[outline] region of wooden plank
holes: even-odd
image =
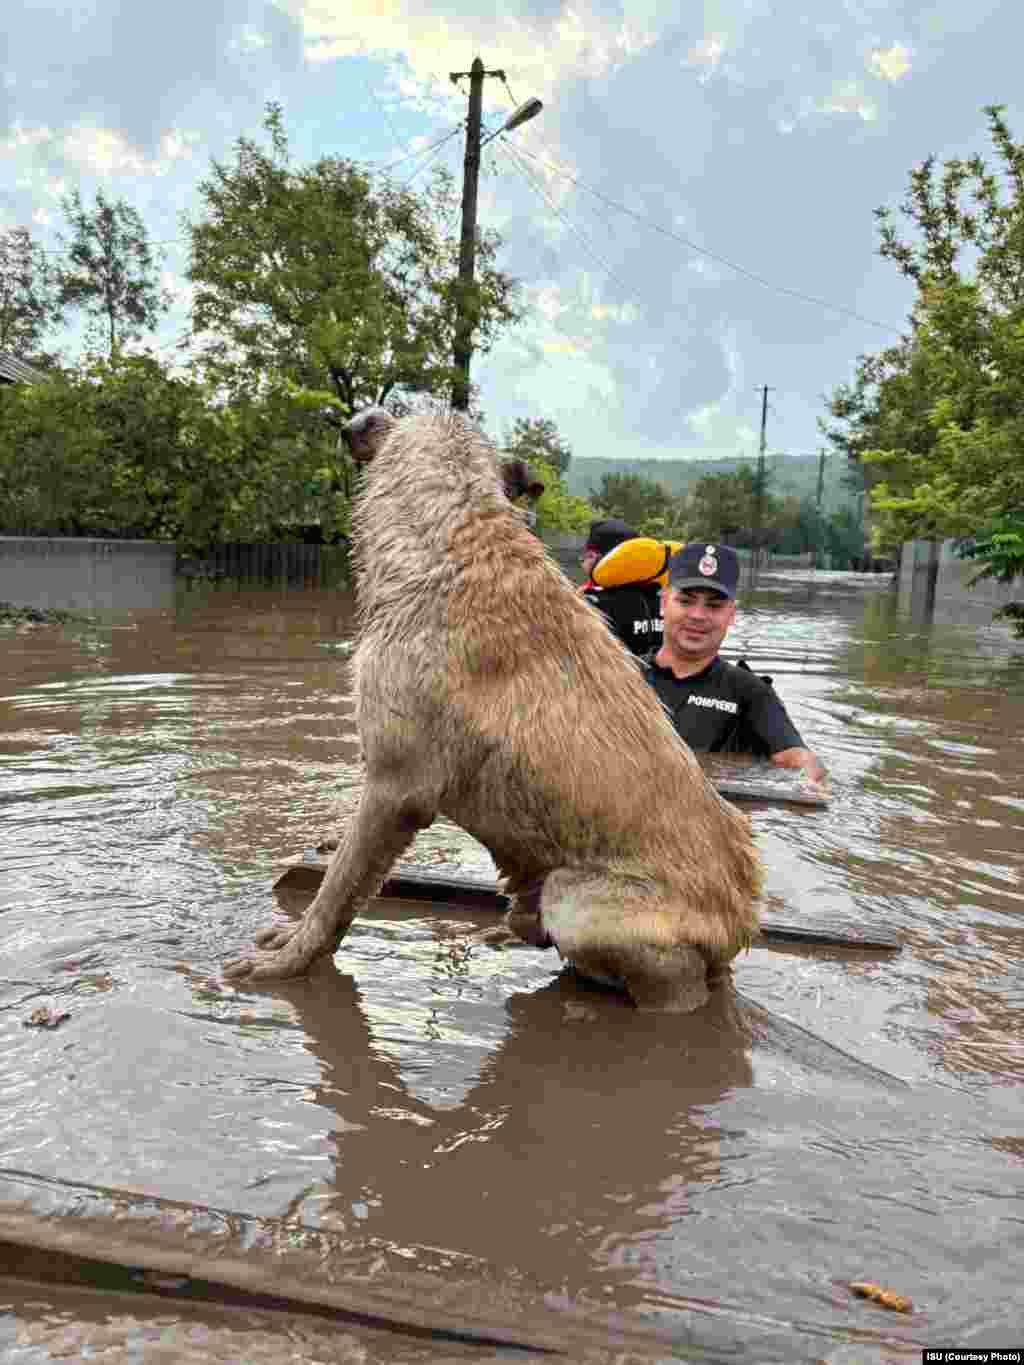
[[[830,794],[793,783],[762,781],[745,781],[741,779],[723,779],[713,778],[712,783],[719,795],[732,802],[743,801],[756,801],[774,804],[794,804],[816,808],[827,808],[832,800]]]
[[[383,899],[393,898],[444,902],[455,906],[504,912],[509,901],[495,880],[481,876],[466,875],[464,871],[443,871],[410,863],[397,863],[378,895]],[[899,952],[903,946],[896,937],[884,930],[822,920],[813,925],[792,925],[770,919],[762,919],[757,946],[789,946],[836,947],[881,952]],[[329,862],[329,856],[308,852],[301,857],[288,861],[274,884],[274,889],[317,891]]]

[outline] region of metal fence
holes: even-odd
[[[290,587],[333,587],[345,585],[351,579],[349,549],[346,543],[327,545],[286,542],[226,544],[210,547],[200,559],[180,557],[176,568],[180,578],[202,580],[229,580],[234,582],[279,584]]]

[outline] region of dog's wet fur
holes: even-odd
[[[747,818],[719,798],[633,661],[595,610],[581,599],[506,496],[507,480],[498,452],[464,417],[438,411],[399,419],[373,408],[352,420],[346,434],[354,457],[367,468],[353,518],[360,634],[354,657],[358,728],[367,770],[362,799],[315,898],[296,927],[272,927],[257,935],[257,952],[225,968],[229,979],[256,981],[293,977],[336,948],[358,911],[421,829],[443,814],[488,848],[514,899],[507,923],[520,938],[541,948],[551,944],[584,975],[621,984],[639,1009],[687,1012],[708,1001],[708,984],[756,934],[762,872]]]

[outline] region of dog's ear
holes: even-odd
[[[359,463],[366,463],[372,460],[386,436],[395,423],[395,419],[384,408],[374,407],[363,410],[342,427],[342,436],[355,461]]]
[[[502,481],[506,497],[513,500],[525,494],[532,500],[541,496],[545,490],[545,484],[536,477],[529,465],[520,460],[504,461],[501,466]]]

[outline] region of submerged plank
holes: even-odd
[[[471,1256],[429,1245],[409,1246],[347,1230],[345,1235],[282,1218],[255,1215],[118,1188],[60,1180],[26,1171],[0,1168],[0,1241],[17,1251],[23,1248],[73,1261],[100,1263],[123,1270],[145,1270],[188,1280],[195,1301],[216,1301],[219,1287],[255,1296],[251,1306],[274,1311],[331,1310],[340,1329],[349,1325],[393,1333],[397,1359],[409,1359],[409,1341],[440,1359],[452,1357],[456,1346],[474,1350],[473,1359],[517,1358],[530,1361],[549,1356],[602,1365],[613,1357],[650,1363],[663,1360],[677,1337],[636,1315],[608,1314],[595,1307],[583,1315],[552,1306],[545,1287],[521,1273],[506,1277]]]
[[[459,871],[438,870],[411,863],[397,863],[379,893],[379,897],[444,902],[462,907],[504,912],[509,901],[496,880]],[[813,925],[793,925],[763,918],[757,945],[769,946],[800,945],[844,948],[897,953],[903,947],[896,937],[884,930],[830,921],[819,921]],[[274,889],[317,891],[329,862],[329,856],[310,851],[287,862],[274,884]]]

